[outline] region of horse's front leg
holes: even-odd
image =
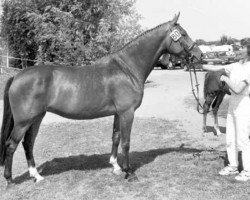
[[[215,101],[213,106],[212,104],[213,110],[214,122],[214,126],[216,133],[217,136],[221,135],[221,134],[218,121],[218,111],[219,107],[221,104],[224,98],[225,94],[224,92],[221,92],[217,95],[216,102]]]
[[[203,105],[203,124],[202,128],[203,132],[202,135],[204,136],[205,133],[207,133],[207,128],[206,124],[207,120],[207,115],[209,111],[209,109],[214,98],[214,96],[207,94],[209,95],[206,95],[204,104]]]
[[[207,128],[206,124],[207,120],[207,116],[211,103],[206,100],[208,99],[206,99],[204,104],[203,105],[203,127],[202,125],[203,136],[206,132],[207,134]]]
[[[134,118],[134,109],[131,109],[121,114],[120,115],[121,133],[121,141],[122,153],[123,171],[127,173],[126,174],[125,178],[129,180],[127,181],[137,181],[138,179],[134,172],[131,170],[130,165],[129,157],[130,141],[130,136],[133,122]]]
[[[214,128],[216,132],[217,137],[218,136],[221,135],[220,128],[219,130],[218,116],[218,108],[217,107],[213,109],[214,124]]]
[[[120,120],[118,115],[115,115],[114,118],[113,130],[112,141],[113,141],[111,153],[110,162],[113,166],[113,173],[117,175],[119,175],[123,172],[122,171],[120,167],[117,162],[117,156],[118,148],[120,141],[121,130],[120,125]]]
[[[206,123],[207,119],[207,113],[209,108],[206,103],[206,101],[203,106],[203,123],[202,130],[204,135],[207,131]]]

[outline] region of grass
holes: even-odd
[[[203,145],[199,144],[199,140],[189,137],[189,134],[181,129],[180,122],[174,120],[174,122],[152,118],[152,119],[136,119],[134,123],[131,140],[131,162],[132,168],[136,170],[139,181],[130,183],[124,180],[124,174],[120,176],[116,176],[111,173],[111,167],[108,162],[111,148],[112,117],[96,120],[84,121],[77,123],[66,123],[60,124],[42,125],[35,146],[35,158],[37,162],[39,170],[46,180],[36,184],[28,177],[27,168],[23,150],[20,144],[14,158],[13,171],[16,185],[12,190],[5,191],[6,182],[2,176],[0,178],[0,188],[1,200],[22,199],[107,199],[193,199],[248,199],[250,183],[241,183],[235,182],[233,177],[222,177],[218,176],[218,170],[224,166],[225,158],[225,152],[206,149]],[[3,169],[0,169],[0,174],[3,175]]]

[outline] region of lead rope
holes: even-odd
[[[189,70],[191,85],[193,95],[197,103],[197,109],[198,113],[203,114],[204,114],[203,107],[200,102],[199,97],[199,87],[200,83],[199,85],[196,72],[195,66],[193,65],[189,62]],[[196,95],[195,92],[193,77],[191,72],[191,68],[193,68],[194,72],[195,81],[195,85],[197,93]],[[200,109],[201,107],[202,111],[201,113]]]

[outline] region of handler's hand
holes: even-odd
[[[224,75],[223,74],[220,78],[220,81],[225,82],[226,79],[228,79],[228,77]]]

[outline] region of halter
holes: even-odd
[[[172,30],[171,27],[169,30],[171,31],[170,34],[169,34],[172,39],[170,45],[171,46],[173,41],[175,42],[179,42],[180,44],[184,49],[187,54],[190,55],[190,50],[191,52],[193,48],[194,48],[196,44],[195,42],[191,42],[193,43],[189,46],[185,40],[182,40],[182,35],[178,29],[176,28]],[[193,56],[194,55],[189,56],[192,58]]]
[[[195,47],[196,43],[194,42],[189,46],[185,40],[182,40],[182,35],[178,29],[176,28],[173,30],[172,31],[170,27],[170,34],[169,34],[172,39],[170,45],[168,46],[171,46],[173,41],[175,42],[179,42],[180,44],[184,49],[187,54],[186,60],[188,61],[189,67],[189,72],[191,84],[191,87],[193,95],[197,103],[197,109],[198,113],[203,114],[204,110],[203,112],[200,111],[200,107],[203,111],[203,107],[200,102],[199,97],[199,85],[198,81],[195,67],[193,64],[193,55],[189,52]],[[191,67],[193,68],[194,74],[195,79],[193,77],[191,71]],[[195,82],[195,86],[194,83],[193,78],[196,81]],[[195,87],[196,89],[196,94],[195,91]]]

